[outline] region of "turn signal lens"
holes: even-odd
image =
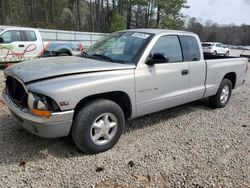
[[[51,112],[46,110],[32,109],[32,113],[38,116],[43,117],[51,117]]]

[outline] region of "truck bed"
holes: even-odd
[[[207,69],[206,88],[206,92],[204,96],[206,97],[215,95],[218,90],[221,81],[226,74],[230,74],[235,77],[235,83],[233,83],[233,87],[234,89],[242,85],[245,79],[246,66],[246,62],[247,62],[246,58],[240,57],[222,56],[204,55],[204,57],[206,64]]]
[[[218,56],[207,54],[204,53],[204,60],[208,60],[221,59],[233,59],[238,58],[240,57],[226,56]]]

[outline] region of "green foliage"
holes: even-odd
[[[180,12],[181,8],[184,8],[185,6],[185,1],[183,0],[171,0],[173,1],[167,0],[169,1],[163,0],[157,0],[155,1],[158,8],[160,8],[160,16],[161,14],[160,22],[158,26],[158,27],[162,28],[177,29],[183,29],[184,27],[184,22],[182,19],[182,15]]]
[[[124,30],[126,28],[125,24],[124,17],[117,12],[116,11],[112,11],[110,17],[109,21],[110,25],[109,32],[119,31],[120,30]]]
[[[60,20],[59,24],[60,28],[64,29],[71,30],[73,26],[73,22],[74,20],[73,15],[70,9],[68,8],[64,8],[61,14],[60,19]]]
[[[184,25],[180,11],[182,7],[185,7],[185,0],[0,0],[0,24],[5,25],[11,25],[50,28],[56,29],[79,30],[105,32],[110,32],[128,28],[145,28],[152,27],[176,29],[182,29]]]
[[[162,24],[162,28],[173,29],[180,30],[184,29],[184,21],[181,19],[180,18],[174,19],[170,17],[165,17],[163,20]]]
[[[215,32],[213,32],[209,34],[207,38],[207,41],[212,42],[217,42],[217,36]]]

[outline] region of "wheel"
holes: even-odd
[[[217,56],[217,51],[214,51],[212,55]]]
[[[229,56],[229,51],[227,51],[225,55],[225,56]]]
[[[228,79],[223,79],[217,92],[216,95],[213,96],[209,98],[209,103],[212,108],[222,108],[226,106],[231,96],[232,88],[232,82]]]
[[[64,52],[61,52],[56,55],[58,56],[68,56],[70,55]]]
[[[112,101],[103,99],[99,99],[93,101],[89,103],[80,110],[76,115],[73,121],[72,130],[71,135],[72,133],[73,140],[77,147],[82,151],[86,153],[93,154],[103,152],[111,148],[116,144],[120,137],[124,128],[125,120],[124,114],[122,110],[119,105]]]

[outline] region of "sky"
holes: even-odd
[[[250,25],[250,0],[187,0],[187,5],[191,6],[190,7],[189,9],[183,9],[182,12],[185,15],[198,18],[198,21],[205,23],[207,19],[220,24],[226,25],[231,24],[240,25],[245,24]]]

